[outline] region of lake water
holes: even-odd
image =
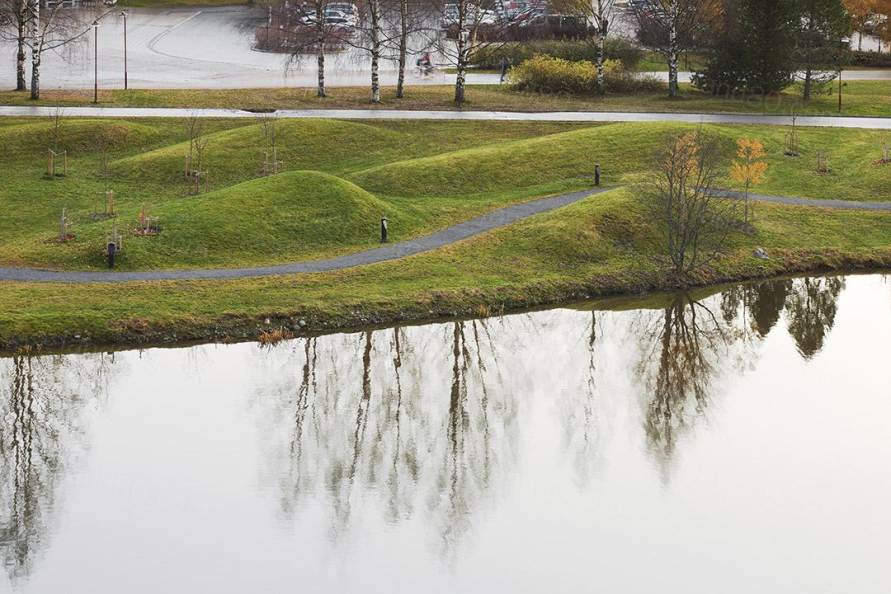
[[[291,340],[270,349],[248,344],[0,359],[0,593],[482,592],[887,593],[891,587],[891,276],[866,275],[786,280],[734,287],[717,294],[679,295],[606,307],[601,303],[493,318]]]

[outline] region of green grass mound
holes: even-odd
[[[57,126],[49,119],[38,122],[0,126],[0,143],[6,156],[14,158],[37,158],[44,163],[48,149],[56,148],[69,151],[69,160],[87,153],[97,154],[103,151],[118,151],[146,146],[156,140],[160,134],[156,127],[120,120],[72,120],[63,118]]]
[[[302,170],[311,169],[335,173],[358,169],[380,161],[382,152],[398,150],[404,142],[402,134],[367,124],[330,120],[282,120],[275,120],[277,157],[285,170]],[[232,129],[208,134],[203,168],[208,171],[213,184],[217,186],[230,184],[254,177],[262,171],[268,144],[263,124],[252,124]],[[189,145],[187,141],[116,161],[111,164],[111,171],[119,176],[138,177],[157,181],[177,179],[182,176]]]
[[[739,187],[729,177],[729,165],[735,157],[737,138],[752,138],[763,142],[768,168],[763,182],[751,190],[758,192],[822,199],[881,201],[891,199],[891,164],[880,164],[882,142],[889,142],[887,133],[869,130],[845,130],[842,143],[837,129],[800,128],[796,131],[799,156],[791,157],[785,154],[790,130],[786,127],[675,124],[671,123],[620,123],[519,140],[499,143],[381,165],[351,174],[348,178],[369,191],[382,195],[414,197],[471,197],[490,194],[514,194],[523,190],[543,193],[592,183],[595,165],[599,162],[606,183],[631,184],[641,179],[642,174],[653,170],[655,155],[670,134],[700,129],[717,138],[725,169],[718,183],[725,187]],[[817,156],[821,152],[829,157],[830,172],[817,171]]]
[[[403,196],[441,196],[470,195],[541,186],[559,181],[574,181],[589,185],[594,176],[595,163],[600,163],[608,180],[619,181],[626,174],[640,171],[651,157],[656,145],[670,132],[685,128],[674,124],[614,124],[539,137],[527,140],[512,141],[378,166],[350,175],[350,179],[371,192]]]
[[[374,245],[379,239],[379,220],[381,216],[398,216],[393,207],[348,181],[321,172],[295,171],[250,181],[218,191],[165,203],[146,213],[156,218],[161,230],[157,236],[141,237],[134,234],[140,209],[134,205],[118,213],[117,228],[123,233],[124,251],[119,261],[121,269],[142,269],[211,266],[230,266],[293,261],[353,251],[360,247]],[[55,244],[43,236],[30,243],[28,258],[53,265],[86,268],[103,266],[102,246],[114,223],[110,220],[87,222],[75,226],[76,240],[64,245]]]

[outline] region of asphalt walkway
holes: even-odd
[[[588,122],[673,122],[703,124],[792,125],[792,117],[783,115],[716,113],[707,114],[691,113],[619,112],[519,112],[497,111],[423,110],[360,109],[300,109],[296,110],[280,110],[273,112],[277,117],[289,119],[317,118],[351,120],[438,120],[515,121]],[[62,107],[64,115],[74,117],[184,118],[194,116],[206,118],[256,118],[258,114],[244,110],[228,109],[152,108],[97,107]],[[826,127],[891,130],[891,118],[874,117],[798,116],[796,122],[799,127]],[[54,117],[60,108],[40,106],[0,106],[0,117]]]
[[[599,188],[567,193],[509,206],[425,236],[333,258],[268,266],[220,269],[192,269],[123,272],[77,271],[56,271],[28,268],[0,267],[0,281],[80,283],[182,280],[215,280],[248,278],[290,274],[327,272],[393,260],[437,249],[486,232],[503,227],[537,214],[547,212],[579,201],[589,196],[617,188]],[[891,202],[860,202],[836,200],[823,200],[750,194],[750,199],[754,201],[823,208],[891,211]],[[736,198],[741,196],[740,192],[722,191],[723,195]]]

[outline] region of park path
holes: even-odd
[[[0,267],[0,281],[81,283],[183,280],[217,280],[250,278],[289,274],[326,272],[394,260],[440,248],[483,233],[509,225],[537,214],[547,212],[579,201],[585,198],[618,188],[597,188],[556,195],[506,207],[449,227],[429,235],[332,258],[268,266],[237,268],[168,270],[120,272],[82,271],[57,271],[29,268]],[[750,194],[750,199],[757,202],[768,202],[820,208],[877,210],[891,212],[891,202],[852,202],[837,200],[823,200]],[[724,191],[723,195],[736,198],[740,196],[739,192]]]
[[[350,120],[437,120],[582,122],[669,122],[705,124],[792,125],[792,117],[784,115],[717,113],[598,112],[576,111],[552,112],[473,111],[451,110],[336,109],[290,109],[271,112],[279,118],[292,119],[307,119],[316,118]],[[61,108],[64,115],[78,117],[186,118],[194,116],[206,118],[257,118],[257,113],[235,109],[144,108],[82,106]],[[797,116],[796,125],[806,127],[826,127],[891,130],[891,118],[872,117],[816,116]],[[54,117],[59,111],[58,107],[35,106],[0,106],[0,117]]]

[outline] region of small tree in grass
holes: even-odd
[[[688,273],[709,263],[724,247],[732,232],[741,226],[734,201],[716,196],[715,183],[718,177],[721,155],[717,141],[698,131],[669,136],[657,154],[655,172],[644,190],[645,202],[653,219],[662,229],[665,249],[675,272],[681,274]]]
[[[191,178],[195,169],[196,153],[199,147],[204,140],[204,122],[198,115],[192,115],[186,121],[186,129],[189,140],[189,148],[185,160],[184,177]]]
[[[887,137],[883,139],[882,146],[882,157],[879,162],[881,164],[887,164],[891,163],[891,143]]]
[[[762,143],[754,139],[742,138],[737,140],[737,160],[732,164],[731,177],[734,181],[742,185],[744,189],[744,222],[748,226],[750,213],[749,196],[749,191],[751,187],[762,182],[766,171],[768,167],[767,163],[761,160],[766,155]]]
[[[277,119],[273,114],[260,117],[264,138],[264,161],[262,171],[262,175],[273,175],[281,172],[283,164],[278,158],[278,142]]]
[[[792,121],[790,130],[785,134],[786,147],[784,153],[786,156],[797,157],[800,155],[799,148],[799,144],[797,126],[797,113],[793,110],[791,117],[791,121]]]
[[[817,173],[824,174],[831,173],[829,152],[823,151],[818,151],[816,154],[816,169]]]

